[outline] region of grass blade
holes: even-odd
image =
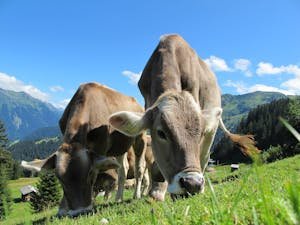
[[[296,139],[300,142],[300,135],[287,121],[281,117],[279,117],[279,119],[288,130],[293,134]]]

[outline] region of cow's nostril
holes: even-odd
[[[185,188],[185,179],[183,177],[179,179],[179,183],[182,188]]]
[[[179,181],[181,187],[185,189],[188,193],[192,194],[196,194],[197,193],[201,190],[204,183],[204,180],[202,178],[194,177],[187,177],[183,178],[180,178]]]

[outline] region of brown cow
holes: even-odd
[[[184,39],[178,35],[167,35],[162,37],[143,71],[138,84],[141,92],[145,100],[145,104],[147,111],[142,115],[131,112],[120,112],[113,114],[110,118],[110,123],[119,131],[130,136],[138,135],[146,129],[149,129],[152,137],[152,147],[156,162],[163,176],[168,182],[168,190],[171,194],[180,195],[189,195],[204,191],[204,179],[203,175],[209,158],[211,145],[220,121],[221,127],[230,138],[235,140],[243,149],[254,149],[254,141],[252,136],[240,136],[232,134],[225,128],[221,118],[222,113],[221,102],[221,96],[215,75],[211,71]]]
[[[151,145],[151,136],[147,135],[147,148],[145,154],[146,168],[144,173],[143,180],[142,195],[146,196],[149,193],[150,196],[156,200],[163,201],[167,185],[158,168],[156,163],[154,162],[154,158]],[[118,178],[116,170],[109,170],[99,174],[95,183],[95,194],[97,194],[101,191],[105,192],[104,193],[104,199],[108,200],[111,195],[111,192],[116,189]],[[125,175],[127,179],[124,186],[120,186],[118,189],[119,192],[123,193],[124,187],[131,187],[135,184],[131,179],[135,177],[135,173],[136,168],[135,159],[136,158],[134,152],[131,147],[130,150],[126,153],[127,157],[127,161],[123,162]]]
[[[116,91],[99,84],[93,83],[88,83],[80,86],[68,105],[65,110],[59,122],[60,128],[64,136],[63,143],[58,150],[46,159],[32,162],[22,162],[22,166],[29,169],[40,170],[41,168],[48,169],[55,169],[56,174],[63,188],[64,194],[58,213],[59,216],[67,215],[74,216],[92,210],[92,203],[93,185],[99,172],[117,168],[119,164],[111,158],[105,156],[116,156],[121,158],[129,149],[132,146],[137,157],[137,184],[141,183],[145,167],[145,163],[144,158],[146,142],[144,133],[134,138],[128,137],[111,128],[107,120],[112,113],[122,110],[129,110],[138,113],[143,113],[143,108],[136,102],[134,98],[126,96]],[[124,167],[119,168],[119,187],[124,175]],[[136,191],[134,197],[140,197],[140,192]],[[122,199],[122,196],[118,195],[117,200]]]

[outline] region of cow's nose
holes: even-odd
[[[182,188],[184,188],[188,193],[193,194],[199,193],[203,188],[204,183],[204,179],[203,177],[195,176],[190,176],[186,177],[183,177],[179,179],[179,182]]]

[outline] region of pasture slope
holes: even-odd
[[[27,203],[18,203],[19,194],[18,189],[23,185],[27,183],[34,183],[37,179],[22,179],[10,182],[9,187],[15,200],[12,213],[7,220],[0,222],[4,224],[100,224],[101,219],[105,218],[113,225],[140,224],[218,224],[299,224],[300,220],[300,155],[265,165],[241,165],[240,170],[231,173],[229,166],[221,166],[217,167],[215,172],[209,173],[205,193],[194,196],[188,199],[181,199],[173,202],[168,196],[166,202],[155,202],[148,198],[144,198],[141,200],[131,200],[132,191],[127,189],[126,196],[127,201],[117,204],[112,201],[108,203],[104,203],[101,198],[98,198],[94,213],[73,219],[69,218],[65,218],[60,220],[54,217],[57,210],[56,208],[37,214],[31,214],[29,204]]]

